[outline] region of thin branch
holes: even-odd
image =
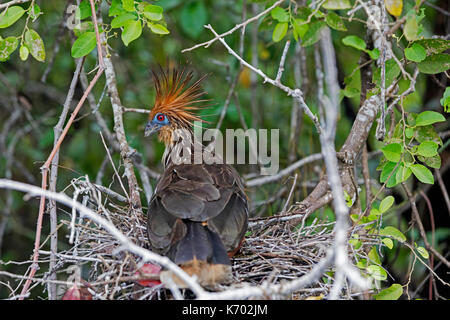
[[[217,34],[216,33],[216,37],[206,42],[198,44],[190,48],[184,49],[180,52],[184,53],[195,49],[200,47],[204,47],[207,48],[213,43],[217,40],[219,40],[224,37],[231,34],[237,30],[258,19],[271,11],[276,7],[280,5],[284,0],[279,0],[274,3],[274,4],[263,11],[257,15],[237,25],[228,31],[219,35]]]
[[[101,63],[96,74],[84,93],[74,110],[52,151],[45,163],[41,168],[42,176],[41,188],[45,190],[47,189],[47,182],[48,172],[51,163],[55,155],[58,151],[64,139],[76,116],[81,108],[89,93],[102,74],[104,69]],[[45,196],[42,194],[40,201],[36,230],[33,258],[33,264],[30,269],[30,277],[32,279],[38,268],[38,260],[39,254],[38,250],[40,246],[40,239],[42,227],[44,210],[45,208]],[[31,284],[31,280],[27,280],[25,283],[21,293],[22,296],[25,296]],[[93,20],[96,24],[95,11],[93,15]],[[102,56],[101,47],[97,55]],[[94,7],[93,0],[90,0],[91,7]],[[98,29],[96,25],[95,31],[96,29],[98,39]]]
[[[0,10],[5,9],[3,8],[7,8],[13,5],[25,3],[30,1],[32,0],[14,0],[1,4],[0,5]]]
[[[450,262],[435,249],[434,248],[434,247],[430,245],[427,239],[425,229],[424,229],[416,203],[415,198],[407,186],[405,182],[403,182],[402,185],[411,205],[411,208],[419,228],[419,232],[424,242],[426,248],[429,250],[439,259],[449,268],[450,268]]]
[[[287,93],[288,95],[293,97],[297,99],[304,111],[313,122],[315,126],[318,133],[321,134],[321,127],[317,117],[311,111],[305,102],[303,98],[303,92],[299,89],[293,89],[278,82],[270,78],[262,71],[251,65],[242,58],[234,51],[230,48],[223,38],[220,37],[212,27],[211,25],[206,25],[205,28],[209,29],[218,39],[225,47],[229,53],[239,60],[242,64],[250,69],[262,77],[264,83],[268,82],[274,86],[279,88]]]
[[[132,242],[123,234],[110,222],[100,216],[88,208],[70,198],[64,194],[60,193],[51,192],[38,187],[23,183],[5,179],[0,179],[0,188],[6,188],[25,192],[31,196],[42,195],[50,199],[52,199],[77,210],[81,216],[85,217],[100,225],[110,234],[121,243],[120,251],[125,250],[129,251],[141,257],[145,263],[147,261],[152,261],[166,267],[183,280],[197,296],[202,296],[205,292],[196,281],[168,258],[157,254],[138,246]],[[32,276],[28,279],[31,283]]]

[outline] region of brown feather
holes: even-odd
[[[190,127],[193,121],[206,122],[196,115],[191,112],[207,106],[204,102],[209,102],[209,99],[199,99],[206,93],[201,86],[201,82],[205,79],[206,74],[190,85],[193,75],[192,71],[187,72],[185,68],[181,70],[173,69],[166,69],[161,68],[158,72],[152,70],[156,93],[155,103],[149,115],[150,120],[158,113],[162,113],[169,117],[177,127]],[[162,134],[167,137],[170,133],[166,132]]]

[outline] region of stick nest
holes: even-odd
[[[60,208],[69,217],[62,220],[62,229],[67,228],[68,248],[57,253],[56,271],[59,279],[66,278],[66,282],[58,281],[58,291],[61,298],[74,281],[90,293],[93,299],[173,299],[171,292],[159,284],[148,287],[142,285],[144,279],[154,279],[155,275],[142,274],[138,271],[144,264],[141,258],[122,249],[120,243],[100,226],[91,221],[71,212],[67,212]],[[232,259],[232,278],[229,282],[207,289],[213,291],[219,291],[240,287],[244,284],[259,285],[268,285],[295,279],[309,273],[314,266],[325,256],[328,248],[333,245],[333,222],[320,221],[316,219],[310,223],[304,223],[292,230],[288,220],[272,219],[251,221],[242,248]],[[146,207],[141,214],[134,211],[97,186],[82,179],[72,180],[72,185],[75,189],[74,196],[82,198],[83,203],[115,225],[119,230],[136,244],[148,249],[148,243],[146,227]],[[334,270],[330,269],[316,283],[309,287],[301,289],[286,297],[266,297],[269,298],[300,299],[321,299],[330,292]],[[351,255],[355,260],[367,257],[365,248],[369,245],[373,245],[373,239],[367,239],[358,250],[352,250]],[[41,251],[41,264],[48,262],[50,251]],[[188,289],[181,291],[186,298],[195,298]],[[347,298],[359,294],[351,291],[345,286]],[[44,282],[48,280],[48,272],[41,275]],[[358,231],[352,227],[352,232]]]

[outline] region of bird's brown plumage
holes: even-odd
[[[248,204],[241,178],[234,168],[226,164],[174,164],[169,158],[164,159],[165,169],[157,184],[154,194],[149,204],[148,219],[148,235],[152,250],[167,256],[190,274],[196,274],[200,283],[207,285],[223,281],[230,271],[229,255],[234,254],[242,243],[248,224]],[[158,74],[154,73],[157,96],[155,105],[150,114],[150,119],[161,113],[168,117],[169,124],[159,129],[160,139],[166,144],[166,148],[173,148],[178,142],[172,140],[172,131],[180,127],[192,132],[192,121],[200,119],[191,112],[206,100],[200,99],[204,93],[200,86],[201,79],[188,86],[193,74],[182,71],[162,71]]]

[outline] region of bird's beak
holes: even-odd
[[[147,137],[157,132],[158,132],[161,127],[160,125],[152,123],[152,121],[148,121],[146,125],[144,133],[145,137]]]

